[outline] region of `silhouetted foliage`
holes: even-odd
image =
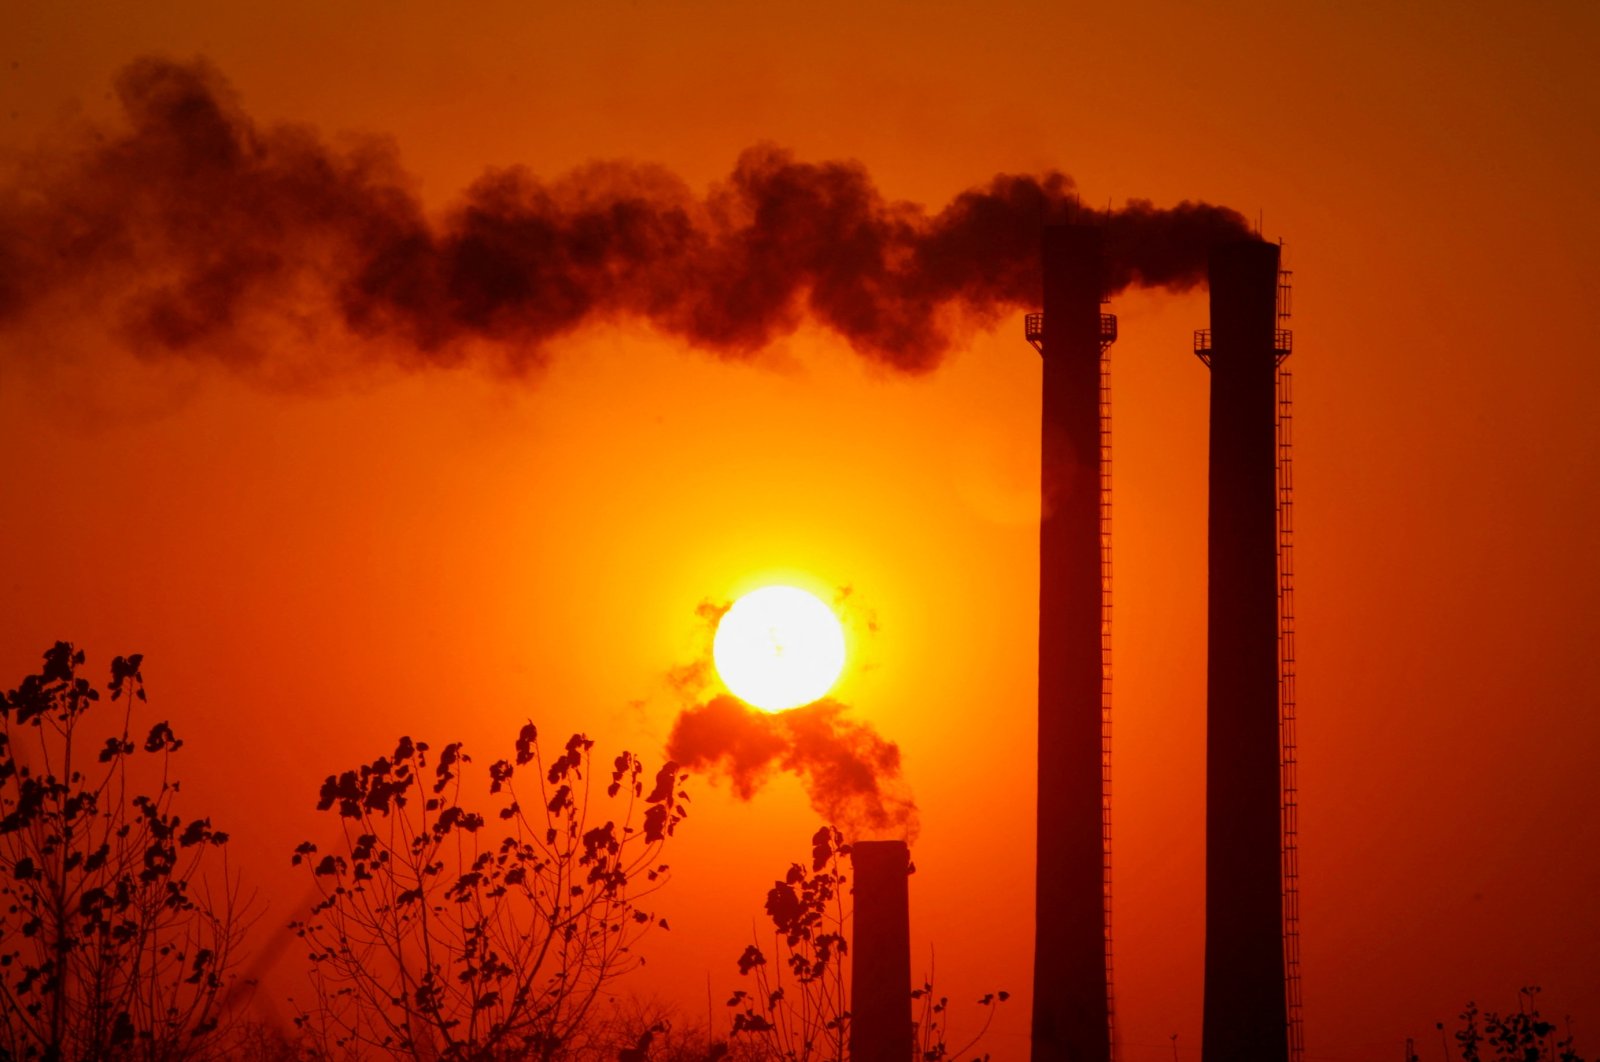
[[[603,1013],[593,1014],[576,1047],[573,1057],[608,1062],[739,1062],[740,1056],[731,1054],[728,1042],[718,1039],[708,1025],[682,1021],[676,1007],[656,1000],[629,996],[613,1000]]]
[[[754,981],[752,989],[735,991],[726,1003],[734,1011],[732,1036],[739,1057],[786,1062],[807,1062],[829,1059],[841,1062],[848,1057],[850,1011],[846,967],[849,946],[843,930],[847,915],[845,897],[849,891],[844,867],[851,850],[838,829],[825,825],[813,835],[810,868],[796,862],[768,892],[764,908],[774,930],[773,951],[781,960],[774,964],[757,944],[747,945],[737,961],[740,974]],[[1005,990],[984,995],[976,1004],[987,1009],[983,1026],[964,1046],[953,1050],[947,1046],[949,999],[935,995],[931,978],[919,989],[909,990],[916,1010],[915,1053],[922,1062],[942,1062],[970,1051],[988,1030],[996,1006],[1010,998]]]
[[[844,861],[851,851],[838,830],[826,825],[813,834],[810,870],[798,862],[768,892],[764,909],[773,926],[776,963],[770,963],[759,945],[748,944],[737,961],[740,974],[753,982],[752,990],[736,990],[726,1004],[735,1009],[732,1036],[747,1037],[764,1048],[758,1057],[789,1062],[810,1062],[823,1059],[842,1060],[847,1057],[849,1014],[844,965],[849,945],[843,933],[845,884]]]
[[[69,643],[59,642],[44,654],[44,668],[0,699],[0,953],[0,1059],[193,1059],[213,1053],[223,1012],[222,996],[235,947],[245,927],[236,888],[225,876],[215,893],[198,874],[206,856],[229,840],[205,818],[183,821],[171,809],[180,784],[171,774],[171,758],[183,745],[165,720],[152,724],[141,739],[134,727],[134,702],[146,702],[139,654],[114,659],[107,688],[112,702],[122,701],[121,724],[94,731],[89,716],[101,693],[77,673],[86,656]]]
[[[1461,1025],[1453,1034],[1462,1062],[1586,1062],[1575,1050],[1572,1035],[1559,1036],[1556,1025],[1542,1017],[1532,999],[1541,991],[1538,985],[1519,989],[1519,1009],[1514,1013],[1480,1012],[1475,1002],[1469,1002],[1459,1018]]]
[[[529,722],[515,740],[515,757],[489,766],[487,793],[499,805],[486,816],[463,801],[464,773],[471,760],[457,743],[437,750],[403,736],[392,754],[326,779],[316,807],[337,814],[343,834],[341,851],[323,855],[310,841],[298,846],[292,862],[305,867],[323,896],[296,930],[308,944],[316,1002],[296,1020],[321,1054],[354,1057],[374,1048],[392,1056],[434,1059],[522,1058],[546,1060],[572,1057],[576,1036],[604,984],[643,962],[631,950],[643,934],[668,922],[638,905],[668,878],[661,852],[685,812],[678,768],[669,761],[646,788],[643,764],[628,751],[615,757],[604,804],[591,791],[590,740],[578,733],[549,764],[542,759],[535,727]]]
[[[1009,992],[1003,990],[987,993],[975,1002],[986,1011],[983,1024],[971,1038],[960,1048],[951,1049],[947,1044],[949,1011],[949,997],[935,995],[933,979],[929,977],[920,988],[911,993],[917,1005],[916,1057],[923,1062],[943,1062],[948,1059],[959,1058],[978,1045],[990,1027],[996,1008],[1009,999]],[[970,1062],[989,1062],[990,1055],[985,1053],[980,1056],[972,1056]]]

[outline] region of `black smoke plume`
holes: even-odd
[[[845,718],[845,706],[830,698],[776,714],[751,708],[731,696],[721,695],[679,714],[668,741],[667,756],[686,769],[706,769],[727,776],[737,795],[749,801],[774,771],[788,771],[800,778],[813,809],[852,838],[890,836],[914,841],[918,826],[917,809],[902,779],[899,748],[866,724]]]
[[[441,217],[428,216],[389,146],[378,140],[336,149],[306,127],[258,124],[241,108],[226,81],[208,65],[145,58],[126,66],[115,83],[124,123],[22,161],[0,186],[0,329],[52,315],[108,314],[120,341],[144,357],[271,358],[271,337],[286,333],[336,350],[340,331],[378,341],[403,364],[453,363],[478,341],[491,342],[512,367],[536,362],[552,341],[599,321],[634,321],[723,357],[746,357],[808,320],[834,332],[865,357],[910,373],[933,368],[964,327],[984,326],[1037,301],[1040,224],[1077,219],[1105,225],[1114,290],[1134,284],[1183,289],[1201,283],[1210,244],[1249,234],[1244,218],[1227,208],[1189,202],[1162,209],[1140,200],[1107,212],[1080,207],[1068,175],[999,176],[937,210],[884,199],[861,163],[803,162],[769,144],[745,150],[727,178],[700,196],[660,167],[600,161],[548,182],[521,167],[487,172]]]

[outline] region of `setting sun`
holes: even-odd
[[[64,3],[0,0],[0,513],[0,590],[0,1060],[180,1054],[194,1062],[397,1062],[403,1058],[738,1059],[1252,1062],[1600,1057],[1600,652],[1600,419],[1600,298],[1600,3],[1262,4],[790,3]],[[1551,1027],[1546,1047],[1495,1039]]]
[[[717,671],[732,693],[749,703],[771,713],[816,701],[832,687],[842,670],[845,657],[844,635],[839,620],[825,603],[807,591],[787,586],[770,586],[745,594],[723,615],[715,635],[713,653]]]

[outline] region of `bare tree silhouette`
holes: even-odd
[[[78,673],[86,655],[69,643],[58,642],[44,654],[43,669],[0,698],[0,1046],[0,1059],[196,1059],[214,1054],[223,1031],[223,991],[248,918],[236,881],[226,873],[225,835],[204,818],[183,821],[172,809],[180,783],[171,775],[172,757],[183,746],[166,721],[155,722],[141,742],[134,739],[134,702],[146,703],[140,655],[116,658],[111,665],[110,701],[122,701],[121,721],[95,731],[90,715],[101,693]],[[221,878],[212,881],[200,873],[207,855],[223,849]]]
[[[647,791],[642,762],[628,751],[616,756],[603,802],[592,790],[591,740],[577,733],[548,765],[541,756],[536,728],[529,722],[516,738],[514,760],[498,760],[489,767],[487,793],[500,805],[487,817],[467,805],[462,784],[470,759],[459,744],[447,744],[432,758],[428,744],[402,736],[392,754],[325,780],[317,807],[340,817],[344,850],[322,855],[307,841],[293,855],[317,883],[322,899],[295,929],[308,946],[314,1001],[295,1020],[315,1050],[326,1057],[356,1057],[373,1051],[413,1059],[571,1058],[586,1018],[605,984],[643,962],[632,950],[645,933],[668,922],[638,905],[668,879],[662,851],[686,811],[677,765],[663,765]]]

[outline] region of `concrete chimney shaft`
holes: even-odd
[[[1085,226],[1049,226],[1043,231],[1042,406],[1042,491],[1038,673],[1038,764],[1036,918],[1031,1041],[1033,1062],[1108,1062],[1111,1057],[1106,939],[1102,767],[1102,636],[1100,372],[1102,334],[1101,303],[1105,282],[1101,229]]]
[[[856,841],[850,846],[854,872],[850,1054],[851,1062],[909,1062],[913,1055],[914,1043],[911,992],[909,908],[909,850],[904,840]]]
[[[1283,930],[1280,801],[1276,416],[1278,246],[1258,241],[1222,245],[1213,250],[1210,265],[1210,441],[1205,958],[1202,1059],[1206,1062],[1285,1062],[1288,1053]]]

